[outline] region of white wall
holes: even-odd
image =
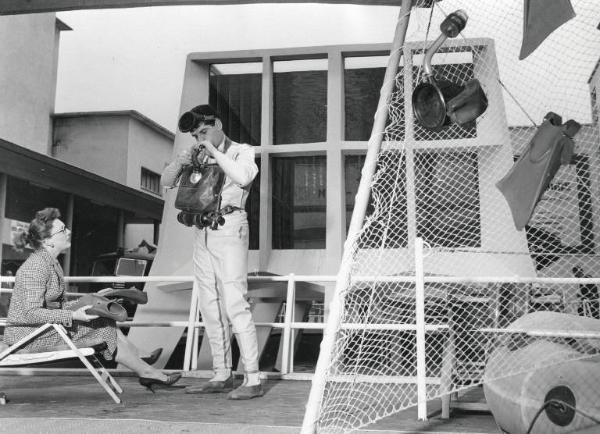
[[[33,14],[18,16],[0,16],[0,138],[44,154],[48,153],[51,132],[50,115],[54,110],[58,50],[56,18],[54,14]]]
[[[127,150],[128,156],[127,178],[126,183],[130,187],[140,189],[141,173],[142,167],[160,175],[166,164],[170,163],[174,140],[149,127],[137,119],[131,118],[129,124],[129,138]]]
[[[89,116],[61,117],[55,118],[54,142],[55,140],[54,156],[63,161],[116,182],[126,184],[127,178],[127,165],[129,132],[129,117],[120,115],[118,116]]]

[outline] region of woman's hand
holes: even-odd
[[[92,305],[87,305],[81,307],[75,311],[73,312],[72,316],[73,320],[84,322],[88,322],[99,317],[98,315],[90,315],[86,313],[86,310],[92,307]]]

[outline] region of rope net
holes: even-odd
[[[523,1],[444,0],[427,7],[413,7],[393,93],[389,103],[389,116],[371,185],[367,216],[361,229],[345,253],[344,261],[351,261],[350,284],[340,292],[341,316],[326,376],[317,425],[317,432],[350,432],[417,404],[417,375],[415,299],[415,237],[424,239],[426,399],[430,399],[485,383],[487,400],[529,399],[523,422],[531,421],[557,377],[577,393],[577,407],[600,415],[600,369],[589,360],[600,351],[600,328],[597,286],[583,280],[564,283],[520,283],[506,278],[566,277],[575,278],[600,277],[599,143],[596,86],[600,86],[597,63],[600,50],[600,11],[596,0],[572,0],[575,16],[549,35],[535,51],[523,60],[518,60],[523,34]],[[560,115],[562,124],[571,118],[583,126],[574,137],[574,151],[561,165],[543,194],[525,228],[517,231],[507,200],[496,185],[507,174],[521,155],[525,154],[549,111]],[[461,86],[476,77],[490,103],[484,113],[473,122],[461,125],[451,121],[439,129],[424,128],[413,114],[412,91],[426,79],[423,65],[424,53],[440,33],[440,24],[450,13],[462,8],[469,18],[465,28],[455,39],[448,39],[432,59],[433,77],[439,84],[445,81]],[[539,414],[532,432],[565,432],[595,423],[578,412],[567,425],[559,427],[545,413]],[[518,176],[523,189],[541,184],[540,176],[527,168]],[[504,277],[504,282],[468,283],[470,277]],[[444,282],[442,277],[464,277],[464,282]]]

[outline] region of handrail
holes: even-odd
[[[600,284],[600,278],[594,277],[583,278],[567,277],[541,277],[497,276],[426,276],[423,279],[425,283],[536,283],[559,284],[576,284],[587,283]],[[171,275],[167,276],[65,276],[65,281],[72,282],[106,283],[135,282],[190,282],[194,280],[194,276],[176,276]],[[378,282],[395,283],[415,283],[415,276],[367,276],[353,276],[351,282],[356,283]],[[297,282],[335,282],[336,276],[330,275],[293,275],[293,279]],[[260,276],[248,274],[248,282],[288,282],[292,274],[277,276]],[[0,276],[0,283],[14,283],[16,278],[12,276]],[[0,288],[2,292],[12,292],[11,288]]]
[[[293,330],[303,329],[322,330],[326,327],[324,322],[296,322],[293,313],[297,282],[336,282],[336,275],[297,275],[293,274],[274,276],[257,275],[249,273],[248,282],[287,282],[286,286],[279,287],[282,293],[286,292],[286,313],[283,322],[255,322],[256,327],[269,327],[282,330],[283,359],[281,375],[287,375],[293,372]],[[188,339],[186,343],[184,362],[184,370],[197,369],[197,339],[200,327],[204,327],[204,322],[197,320],[197,304],[191,305],[188,321],[135,321],[117,322],[118,326],[123,328],[140,327],[184,327],[188,329]],[[555,278],[533,277],[484,277],[422,276],[422,282],[427,283],[526,283],[571,284],[600,283],[600,278]],[[183,275],[177,276],[169,275],[167,276],[65,276],[65,281],[73,283],[83,282],[98,283],[141,282],[194,282],[194,275]],[[341,323],[340,328],[345,329],[402,330],[415,330],[423,327],[412,324],[365,324]],[[417,280],[415,276],[353,276],[351,280],[353,284],[368,282],[411,283],[415,284]],[[448,326],[444,324],[424,324],[424,332],[442,332],[448,330]],[[0,283],[15,283],[15,276],[0,276]],[[0,288],[0,293],[13,293],[13,288]],[[67,295],[77,297],[85,293],[68,292]],[[0,326],[7,323],[0,318]]]

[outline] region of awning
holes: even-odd
[[[136,218],[161,221],[164,201],[158,198],[102,177],[53,158],[0,139],[0,173],[22,179],[37,184],[72,194],[123,210],[133,212]]]
[[[0,4],[0,15],[20,14],[85,9],[124,8],[157,6],[192,5],[220,5],[243,4],[272,3],[317,3],[340,4],[375,5],[386,6],[400,6],[401,0],[310,0],[286,0],[282,1],[270,0],[157,0],[56,0],[3,0]]]

